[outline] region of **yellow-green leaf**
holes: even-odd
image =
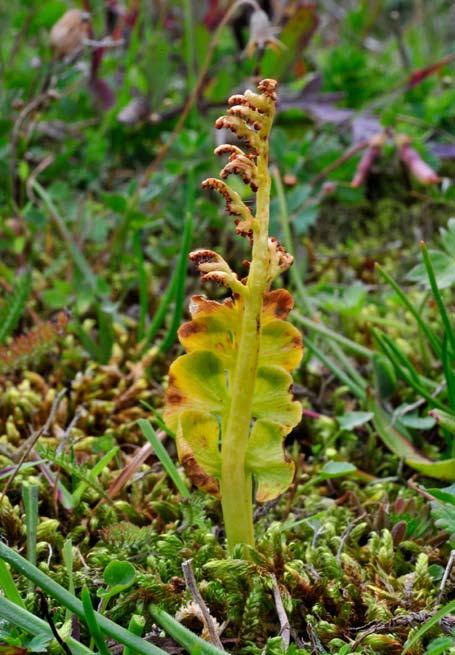
[[[207,475],[219,478],[221,467],[221,458],[219,448],[219,426],[217,420],[208,414],[198,411],[190,410],[182,412],[180,419],[176,437],[177,448],[180,461],[184,464],[186,459],[190,456],[194,457],[198,465],[204,470]]]
[[[294,474],[294,463],[285,461],[283,446],[283,441],[288,431],[282,425],[268,420],[258,420],[254,425],[250,438],[246,455],[246,466],[254,476],[257,484],[256,496],[257,502],[265,502],[275,498],[286,490],[292,482]]]
[[[293,381],[291,375],[281,367],[277,366],[263,366],[258,369],[254,392],[253,405],[253,417],[260,419],[263,418],[278,422],[289,428],[288,431],[300,422],[302,411],[300,403],[292,400],[292,396],[290,390]]]
[[[166,409],[164,415],[165,420],[169,428],[175,431],[177,427],[179,414],[185,410],[196,410],[208,413],[220,413],[227,396],[225,369],[221,360],[211,352],[200,351],[181,356],[174,361],[169,370],[169,385],[166,395]]]
[[[265,323],[262,330],[259,360],[260,365],[268,364],[281,366],[289,371],[295,369],[299,364],[301,360],[303,352],[302,337],[300,331],[290,323],[282,320],[273,320]]]

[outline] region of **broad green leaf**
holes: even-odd
[[[292,377],[288,372],[278,366],[264,366],[258,369],[253,400],[253,417],[259,419],[263,418],[278,422],[290,427],[292,427],[300,421],[302,410],[300,403],[293,401],[289,390],[293,382]]]
[[[288,431],[281,425],[268,420],[258,420],[254,425],[248,445],[246,457],[246,466],[253,474],[257,483],[256,498],[258,502],[266,502],[276,497],[285,491],[291,483],[294,475],[294,463],[285,461],[283,449],[283,441]]]
[[[342,430],[349,431],[361,426],[370,421],[374,416],[373,412],[369,412],[353,411],[337,417],[338,424]]]
[[[348,462],[334,461],[328,461],[324,466],[320,472],[319,471],[318,477],[322,479],[333,479],[350,475],[356,471],[356,467],[352,464]]]
[[[180,461],[184,464],[190,459],[195,458],[196,462],[209,476],[220,477],[221,459],[219,448],[219,426],[217,420],[213,417],[205,413],[196,411],[185,411],[181,415],[176,437],[177,447]]]

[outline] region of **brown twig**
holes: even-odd
[[[276,576],[272,574],[272,581],[273,585],[272,589],[276,610],[280,624],[280,633],[283,643],[284,651],[289,647],[291,632],[291,628],[286,611],[284,607]]]
[[[388,633],[397,630],[411,628],[417,625],[424,623],[434,615],[437,609],[430,611],[425,610],[405,615],[395,617],[388,621],[383,622],[379,621],[374,621],[364,626],[352,629],[357,632],[363,631],[356,639],[352,645],[353,652],[367,636],[374,633]],[[447,616],[440,620],[441,627],[444,632],[449,633],[455,628],[455,617],[451,616]]]
[[[225,650],[221,642],[212,617],[198,588],[191,563],[191,559],[182,562],[182,570],[188,590],[189,590],[194,601],[200,609],[210,637],[210,641],[221,650]]]

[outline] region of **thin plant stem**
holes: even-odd
[[[279,214],[281,227],[283,235],[283,240],[286,250],[293,256],[295,256],[292,233],[289,218],[288,208],[280,173],[275,165],[272,169],[272,175],[280,209]],[[296,290],[298,296],[303,308],[308,315],[313,314],[313,308],[309,299],[307,296],[304,285],[296,265],[290,267],[290,276]]]
[[[26,538],[26,548],[27,558],[30,563],[34,565],[36,564],[36,556],[38,516],[38,485],[32,484],[22,484],[22,496],[25,508]],[[32,590],[33,588],[33,583],[29,583]]]
[[[310,319],[302,315],[298,311],[293,311],[291,315],[294,321],[323,336],[338,343],[357,355],[364,357],[371,360],[375,352],[363,346],[336,332],[322,323]]]
[[[150,422],[144,419],[139,419],[138,424],[142,432],[153,448],[164,469],[173,482],[182,497],[188,498],[191,496],[190,492],[181,477],[174,463],[170,457],[167,451],[161,442]]]
[[[99,296],[97,281],[97,277],[93,272],[87,260],[77,246],[65,223],[59,213],[56,206],[48,192],[35,179],[32,183],[32,188],[42,200],[46,207],[51,218],[55,224],[70,255],[77,267],[94,293]]]
[[[185,297],[185,289],[187,261],[191,245],[193,230],[193,219],[195,195],[194,180],[194,173],[191,169],[188,174],[187,186],[186,207],[185,217],[180,254],[177,266],[176,276],[175,297],[175,305],[173,317],[167,333],[160,347],[161,352],[167,352],[175,341],[177,330],[181,322]]]
[[[362,401],[366,400],[366,391],[355,382],[321,350],[307,337],[305,340],[305,344],[326,367],[344,384],[349,388],[352,393]]]
[[[0,541],[0,558],[11,565],[16,571],[24,575],[47,594],[70,610],[81,619],[85,621],[85,612],[81,601],[35,566],[31,564],[7,545]],[[165,651],[154,645],[132,634],[122,627],[105,617],[95,612],[96,618],[101,631],[118,642],[131,648],[140,655],[166,655]]]

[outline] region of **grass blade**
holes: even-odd
[[[22,629],[30,634],[37,635],[45,634],[50,637],[53,637],[52,631],[48,623],[32,614],[23,607],[19,607],[14,603],[7,599],[0,596],[0,617],[13,625]],[[71,649],[73,655],[96,655],[93,651],[71,637],[68,637],[65,641]]]
[[[137,231],[133,236],[133,250],[136,262],[139,297],[139,312],[137,332],[137,340],[140,341],[144,338],[145,332],[145,325],[149,310],[148,303],[148,279],[147,272],[145,267],[143,249],[142,249],[140,232]]]
[[[408,640],[401,655],[405,655],[427,632],[443,618],[448,615],[455,611],[455,600],[452,600],[441,608],[427,621],[414,633],[410,640]]]
[[[305,344],[314,354],[342,383],[346,385],[355,396],[361,400],[366,400],[366,391],[356,383],[324,353],[307,337],[305,339]]]
[[[110,655],[110,652],[105,642],[97,621],[95,613],[88,588],[85,585],[81,593],[81,598],[84,611],[86,624],[99,652],[103,655]]]
[[[421,242],[421,247],[424,263],[427,272],[434,299],[435,299],[448,340],[451,346],[452,354],[455,354],[455,337],[449,316],[448,316],[444,301],[440,292],[429,253],[425,243]]]
[[[435,354],[440,357],[442,348],[440,341],[431,329],[428,324],[424,321],[412,302],[407,297],[400,287],[390,275],[378,264],[376,264],[376,269],[380,275],[393,289],[406,309],[412,314],[422,331],[426,336]]]
[[[85,613],[82,602],[60,585],[5,544],[0,541],[0,558],[11,565],[16,571],[23,574],[46,593],[70,610],[82,620],[85,620]],[[102,632],[118,642],[131,648],[139,655],[167,655],[165,651],[154,645],[132,634],[127,630],[105,617],[95,612],[96,619]]]
[[[26,524],[26,545],[27,559],[32,564],[36,564],[36,549],[37,537],[38,515],[38,486],[31,484],[22,484],[22,496],[25,508]]]
[[[164,446],[159,439],[153,427],[148,420],[140,419],[137,422],[147,440],[149,441],[152,446],[164,469],[171,479],[182,497],[189,497],[191,496],[190,492],[181,477],[175,465]]]
[[[182,319],[185,294],[185,286],[188,257],[191,245],[193,226],[193,219],[195,195],[194,184],[194,171],[189,171],[188,175],[185,219],[183,229],[183,233],[180,251],[180,255],[177,267],[175,294],[175,308],[171,324],[160,348],[161,352],[167,352],[175,341],[177,331]]]
[[[9,600],[16,605],[17,605],[25,609],[25,605],[15,583],[8,566],[3,560],[0,560],[0,587],[3,591],[6,597]]]
[[[203,655],[226,655],[226,651],[221,650],[210,643],[202,639],[186,628],[165,611],[156,606],[151,606],[150,610],[153,617],[158,624],[178,643],[189,651],[190,653],[197,652]]]
[[[371,360],[375,352],[355,342],[332,330],[322,323],[314,321],[306,317],[295,311],[293,311],[291,317],[295,322],[318,334],[343,346],[348,350],[360,356]]]

